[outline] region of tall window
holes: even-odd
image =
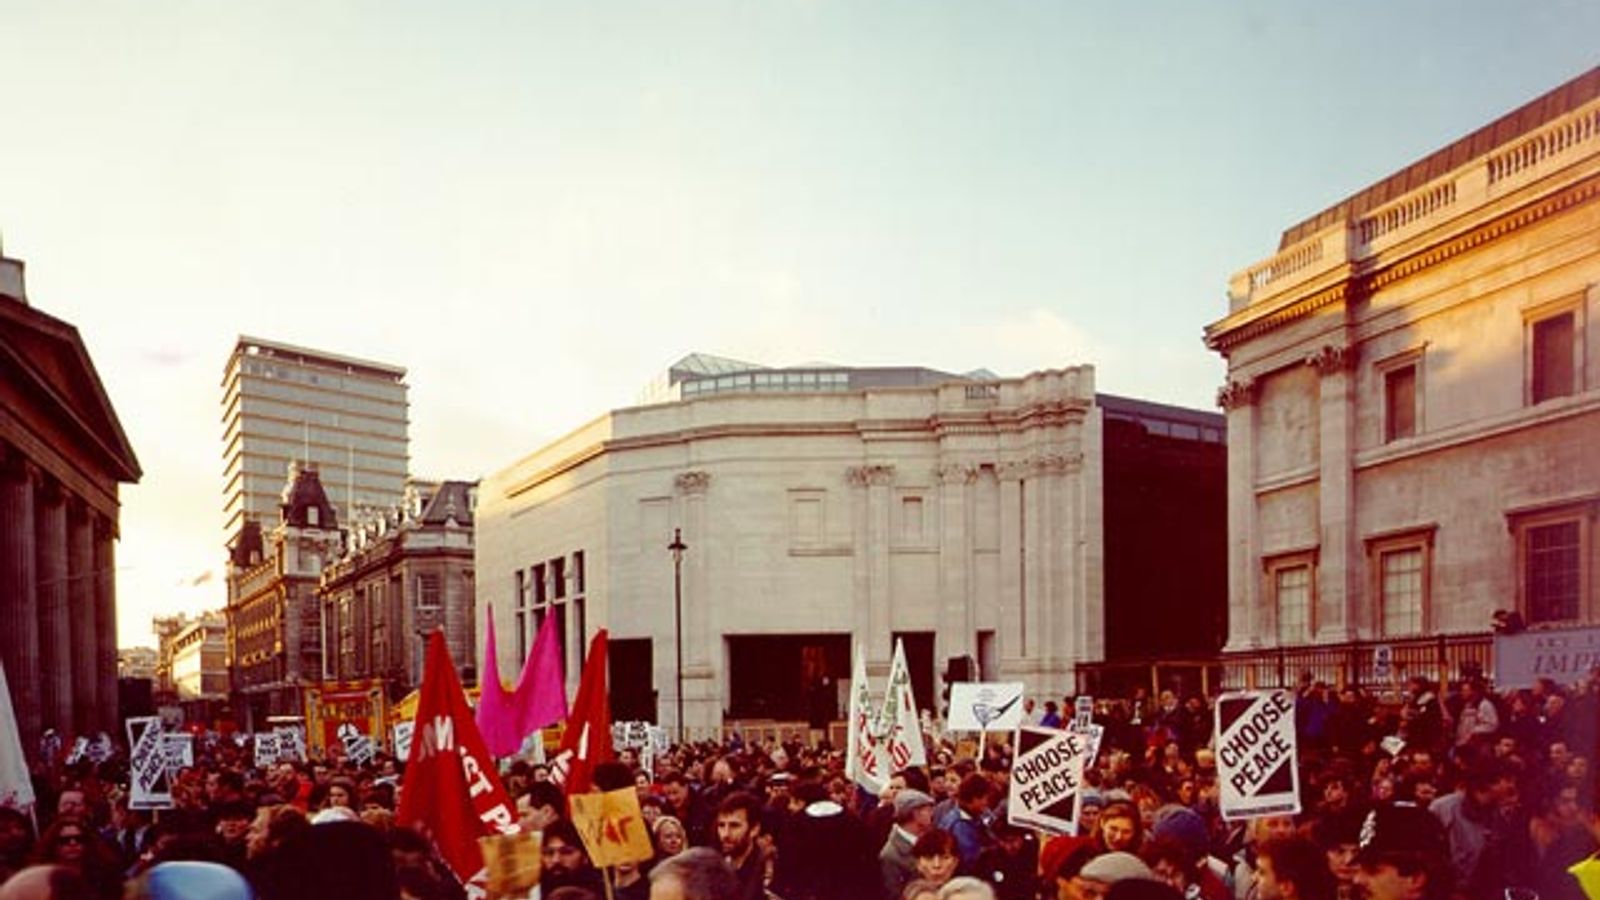
[[[438,610],[442,604],[440,576],[434,573],[419,574],[417,578],[417,609],[422,610]]]
[[[1280,645],[1290,645],[1309,641],[1311,632],[1311,567],[1306,564],[1279,567],[1273,571],[1274,594],[1276,599],[1278,640]]]
[[[1592,619],[1596,613],[1593,593],[1594,523],[1600,512],[1600,497],[1582,501],[1507,514],[1516,541],[1518,606],[1528,624],[1569,623]]]
[[[515,574],[515,585],[514,612],[517,653],[517,660],[527,659],[529,634],[529,594],[526,573],[520,568]]]
[[[1385,441],[1393,441],[1414,436],[1417,429],[1416,402],[1417,368],[1414,363],[1391,369],[1384,374],[1385,408]]]
[[[1574,312],[1567,311],[1532,322],[1531,353],[1531,398],[1533,403],[1573,394],[1576,389],[1576,372],[1574,347],[1575,317]]]
[[[1423,552],[1421,548],[1414,547],[1379,553],[1381,587],[1382,631],[1383,636],[1405,636],[1421,634],[1423,624]]]

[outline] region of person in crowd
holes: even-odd
[[[62,814],[57,816],[40,837],[33,862],[45,865],[60,865],[72,870],[88,883],[96,895],[105,898],[115,898],[121,894],[122,873],[115,849],[106,843],[84,818],[75,814]]]
[[[962,873],[970,873],[980,853],[990,840],[986,820],[993,806],[996,792],[994,784],[982,774],[975,772],[963,778],[956,796],[956,805],[939,824],[954,840]]]
[[[601,874],[593,865],[571,820],[563,819],[552,823],[544,831],[541,852],[540,888],[543,895],[548,896],[555,889],[566,886],[597,890],[603,887]]]
[[[1119,852],[1137,853],[1143,842],[1143,819],[1133,804],[1128,802],[1117,802],[1109,804],[1100,814],[1096,836],[1102,852]]]
[[[653,838],[658,854],[663,857],[673,856],[684,851],[688,845],[686,832],[680,820],[674,816],[664,815],[658,818],[653,829]]]
[[[1442,826],[1435,817],[1415,806],[1394,804],[1375,808],[1363,823],[1360,847],[1356,859],[1357,867],[1356,884],[1365,900],[1451,900],[1453,889],[1449,851]]]
[[[979,879],[968,876],[962,876],[951,880],[940,889],[937,895],[938,900],[996,900],[996,896],[990,885]]]
[[[33,842],[33,828],[31,819],[21,811],[10,807],[0,807],[0,884],[4,883],[10,876],[22,870],[26,865]]]
[[[1157,877],[1138,856],[1124,851],[1112,851],[1097,855],[1086,862],[1071,881],[1069,896],[1074,900],[1103,900],[1114,885],[1127,880],[1159,881]]]
[[[1264,840],[1257,849],[1255,878],[1259,900],[1335,900],[1335,881],[1322,850],[1310,839],[1295,835]]]
[[[94,900],[98,895],[78,870],[62,864],[37,864],[23,868],[0,884],[0,900]]]
[[[883,896],[888,900],[900,897],[908,883],[917,879],[916,861],[911,852],[917,840],[935,827],[932,818],[934,802],[930,796],[919,790],[907,788],[895,796],[895,819],[891,832],[878,854],[883,886]]]
[[[650,876],[649,900],[727,900],[738,895],[738,878],[721,855],[707,848],[694,848],[664,860],[653,869]]]
[[[906,884],[900,893],[895,896],[900,900],[938,900],[940,890],[942,885],[920,879],[914,879]]]
[[[947,830],[933,829],[918,838],[911,850],[919,880],[942,886],[956,875],[959,864],[958,848],[955,840]]]
[[[1440,821],[1447,838],[1453,877],[1458,886],[1474,895],[1489,885],[1503,882],[1507,863],[1502,850],[1512,832],[1509,813],[1517,799],[1517,787],[1513,773],[1495,760],[1487,758],[1479,760],[1464,773],[1461,786],[1457,791],[1437,798],[1426,809]]]
[[[757,842],[762,832],[762,801],[754,795],[744,791],[734,791],[725,795],[718,808],[715,825],[720,848],[724,858],[735,871],[740,885],[736,900],[761,900],[765,893],[769,870],[768,861]]]

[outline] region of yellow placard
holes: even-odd
[[[1600,900],[1600,857],[1590,857],[1570,867],[1567,871],[1575,876],[1581,888],[1588,900]]]
[[[649,834],[640,809],[637,793],[633,787],[602,793],[573,794],[569,799],[573,821],[595,866],[612,867],[623,863],[648,861],[653,855]]]
[[[541,871],[542,832],[528,832],[522,833],[489,835],[478,839],[488,878],[487,888],[491,897],[525,894],[539,883]]]

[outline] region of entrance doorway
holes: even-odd
[[[849,635],[809,634],[770,636],[728,636],[730,701],[728,717],[736,719],[770,719],[782,721],[807,721],[811,728],[823,728],[840,717],[838,684],[849,677],[850,653]]]
[[[657,718],[657,693],[653,685],[653,647],[650,638],[610,639],[608,647],[608,678],[612,721],[644,721],[660,724]]]

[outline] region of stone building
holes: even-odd
[[[569,682],[575,684],[590,635],[609,628],[613,717],[677,724],[680,645],[684,721],[690,733],[707,733],[729,719],[805,720],[819,728],[841,717],[840,691],[859,647],[875,678],[886,673],[895,638],[904,639],[915,692],[926,707],[933,699],[937,673],[954,657],[973,656],[984,677],[1021,680],[1045,695],[1072,691],[1078,663],[1104,660],[1115,626],[1145,603],[1208,623],[1188,636],[1219,633],[1225,574],[1192,574],[1185,596],[1138,596],[1151,584],[1132,577],[1115,613],[1108,612],[1108,549],[1117,539],[1104,529],[1106,502],[1141,502],[1138,490],[1106,491],[1108,428],[1135,430],[1207,449],[1213,462],[1192,474],[1213,484],[1209,534],[1222,533],[1223,423],[1220,416],[1095,395],[1093,369],[1083,366],[1001,380],[986,372],[961,375],[920,368],[766,367],[696,354],[677,364],[647,391],[647,405],[612,411],[483,480],[477,517],[478,599],[495,613],[502,675],[513,678],[543,618],[557,616]],[[1123,534],[1117,557],[1146,570],[1176,534],[1207,531],[1180,517],[1139,537]],[[681,529],[681,642],[679,636],[675,562],[667,546]],[[1127,541],[1153,540],[1136,553]]]
[[[320,681],[322,666],[320,603],[315,592],[325,563],[341,554],[343,545],[336,515],[315,468],[291,463],[289,479],[280,496],[278,522],[266,533],[255,519],[247,519],[229,549],[228,575],[227,636],[231,712],[235,722],[248,730],[263,727],[268,716],[302,715],[304,685]]]
[[[115,544],[118,534],[119,486],[139,480],[140,467],[77,329],[29,305],[24,288],[24,263],[0,255],[0,655],[8,678],[24,747],[32,752],[45,728],[68,734],[118,730]]]
[[[319,592],[322,604],[323,646],[322,677],[326,680],[384,679],[394,700],[420,685],[426,634],[443,627],[452,658],[470,670],[475,654],[473,515],[476,502],[476,483],[455,480],[432,484],[418,481],[409,486],[404,503],[390,509],[362,510],[349,525],[345,552],[324,567]]]
[[[227,619],[222,611],[205,612],[189,621],[170,638],[170,647],[162,646],[162,655],[170,660],[170,678],[173,700],[182,711],[186,722],[208,724],[223,710],[228,698],[227,635]]]
[[[1283,231],[1277,253],[1232,277],[1227,315],[1207,328],[1206,343],[1227,358],[1229,374],[1219,398],[1229,421],[1229,650],[1321,646],[1354,640],[1429,643],[1415,664],[1431,674],[1440,635],[1486,634],[1496,610],[1515,610],[1533,628],[1594,621],[1600,616],[1600,451],[1600,135],[1600,69],[1593,70]],[[1485,662],[1489,641],[1445,664],[1446,676]]]

